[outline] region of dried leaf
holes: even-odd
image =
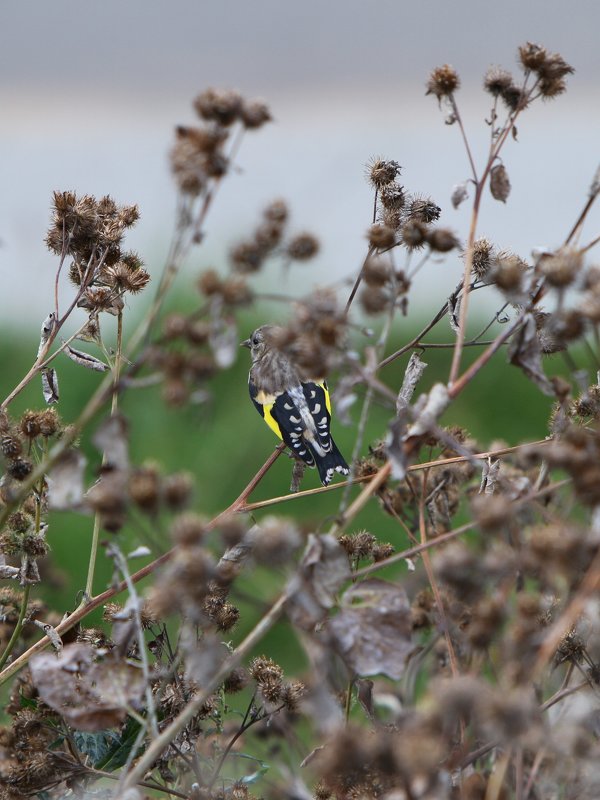
[[[408,465],[408,461],[404,447],[404,443],[407,429],[407,420],[406,407],[398,409],[399,415],[389,424],[385,442],[385,452],[391,464],[392,473],[392,477],[397,480],[402,480],[405,478]]]
[[[23,586],[37,584],[41,581],[39,570],[36,559],[24,553],[21,558],[21,567],[19,573],[20,584]]]
[[[500,470],[500,460],[489,457],[483,463],[481,483],[480,484],[479,493],[492,494],[494,493]]]
[[[48,636],[53,647],[56,652],[61,652],[63,648],[63,644],[61,639],[55,628],[51,625],[35,619],[28,620],[43,631],[44,635]]]
[[[83,454],[77,450],[69,450],[62,454],[49,471],[47,479],[49,505],[51,509],[60,510],[76,509],[81,507],[84,493],[84,472],[86,460]]]
[[[450,402],[448,391],[448,387],[444,384],[438,383],[433,386],[428,394],[423,398],[419,398],[421,407],[418,415],[415,421],[408,431],[408,436],[413,437],[425,434],[436,428],[437,422],[448,406]]]
[[[462,202],[468,198],[468,188],[469,182],[465,181],[461,183],[454,186],[452,191],[451,198],[451,202],[454,209],[458,208]]]
[[[127,708],[139,704],[144,694],[145,684],[142,670],[124,661],[109,656],[100,661],[94,661],[94,649],[88,645],[77,643],[66,646],[58,657],[50,653],[43,653],[33,656],[30,662],[32,680],[44,702],[64,717],[73,728],[92,732],[121,725],[127,714]]]
[[[309,533],[307,545],[299,568],[305,576],[309,576],[316,598],[324,608],[328,608],[335,604],[335,596],[343,583],[351,577],[351,573],[346,552],[339,543],[336,537],[329,534],[318,536]]]
[[[460,296],[452,295],[448,298],[448,304],[447,308],[449,321],[451,329],[457,334],[459,331],[459,323],[461,300]]]
[[[396,680],[402,677],[407,659],[413,651],[411,613],[409,600],[403,588],[380,579],[370,579],[350,587],[343,595],[340,612],[329,621],[328,627],[337,650],[353,673],[361,676],[384,675]]]
[[[10,566],[6,564],[6,559],[4,554],[0,553],[0,579],[17,579],[20,573],[20,569],[16,567]]]
[[[511,190],[511,186],[506,169],[503,164],[498,164],[491,169],[490,174],[490,190],[493,198],[502,202],[506,202]]]
[[[356,682],[357,690],[357,698],[360,704],[363,708],[368,718],[372,721],[374,720],[374,715],[373,692],[374,683],[372,680],[359,678]]]
[[[309,534],[308,541],[298,571],[291,580],[288,588],[289,600],[287,604],[287,612],[293,623],[303,630],[312,631],[315,625],[325,617],[326,611],[334,605],[336,593],[351,574],[347,555],[335,537],[328,534],[320,536]]]
[[[128,559],[144,557],[151,555],[151,550],[147,546],[141,545],[126,555]]]
[[[290,487],[290,493],[295,493],[299,491],[301,486],[302,481],[307,465],[302,461],[296,458],[294,461],[291,480]]]
[[[52,368],[46,368],[41,372],[43,394],[45,402],[50,405],[59,402],[59,390],[56,370]]]
[[[396,405],[397,412],[400,413],[400,410],[406,408],[410,403],[416,386],[424,371],[428,365],[420,359],[417,353],[412,353],[405,371],[402,386],[398,395]]]
[[[42,352],[44,347],[51,335],[56,325],[56,317],[54,313],[50,313],[45,319],[42,324],[40,332],[40,341],[37,354],[38,358]]]
[[[540,342],[538,336],[536,322],[533,314],[529,313],[525,315],[523,324],[520,328],[511,338],[508,349],[508,358],[509,362],[521,368],[526,375],[540,388],[543,393],[549,396],[555,396],[554,388],[544,372],[542,367]]]
[[[115,469],[125,470],[129,467],[128,448],[128,423],[126,418],[122,414],[117,413],[106,418],[99,426],[94,435],[92,440],[94,444],[105,456],[106,463]]]
[[[69,345],[64,348],[65,354],[73,361],[81,366],[95,371],[104,372],[108,371],[109,367],[106,363],[95,357],[83,351],[77,350]]]

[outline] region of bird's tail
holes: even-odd
[[[331,482],[335,471],[343,475],[348,475],[350,471],[348,465],[332,439],[330,450],[322,456],[312,450],[320,478],[325,487]]]

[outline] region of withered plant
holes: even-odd
[[[293,232],[288,204],[279,198],[259,213],[254,232],[231,243],[228,269],[205,268],[196,280],[200,298],[194,311],[163,314],[163,304],[185,259],[201,243],[217,187],[230,174],[245,134],[270,122],[269,107],[232,91],[206,90],[193,103],[201,124],[177,127],[170,160],[179,198],[172,243],[150,305],[132,336],[124,337],[123,318],[151,279],[138,255],[125,249],[126,232],[138,219],[137,207],[57,190],[46,244],[58,259],[52,313],[43,321],[37,358],[1,405],[0,562],[0,680],[7,688],[6,722],[0,732],[0,799],[169,796],[198,800],[225,797],[443,799],[596,798],[600,792],[599,697],[600,665],[600,385],[600,268],[590,260],[600,235],[584,235],[584,225],[600,191],[598,173],[580,212],[548,251],[520,255],[479,232],[481,203],[510,201],[509,152],[530,105],[560,96],[573,69],[561,56],[529,42],[518,49],[519,76],[495,67],[486,72],[488,156],[477,165],[459,109],[460,78],[448,64],[433,70],[426,86],[464,142],[468,177],[451,191],[451,204],[472,203],[469,227],[463,235],[439,223],[443,205],[404,186],[398,161],[375,157],[366,167],[374,199],[362,264],[346,283],[283,301],[277,345],[304,373],[332,380],[336,424],[351,425],[355,441],[350,479],[324,488],[300,490],[301,473],[294,464],[292,492],[253,502],[251,495],[285,449],[279,444],[236,499],[212,520],[203,515],[189,464],[169,475],[157,463],[132,463],[127,434],[136,421],[121,413],[121,397],[159,383],[165,404],[182,407],[208,398],[214,376],[231,367],[249,330],[238,331],[238,311],[261,307],[255,274],[289,268],[316,255],[320,245],[313,233]],[[485,379],[499,359],[508,360],[554,402],[546,439],[508,446],[512,431],[494,429],[493,441],[479,444],[468,430],[449,423],[455,398]],[[54,508],[79,515],[91,538],[87,579],[71,589],[81,603],[70,613],[46,606],[39,566],[53,539],[49,514]],[[414,276],[441,259],[462,273],[455,289],[416,337],[404,342],[395,318],[409,315]],[[63,357],[99,374],[97,387],[75,419],[61,419],[59,381]],[[243,638],[238,631],[245,587],[269,574],[279,593],[265,606],[256,603]],[[297,499],[323,493],[330,499],[329,517],[301,523],[291,516]],[[15,417],[10,404],[33,381],[39,381],[45,405]],[[427,351],[435,348],[448,353],[447,380],[427,381]],[[286,675],[277,643],[293,640],[306,653],[304,662]],[[95,566],[101,557],[113,561],[114,581],[94,595]],[[379,441],[366,441],[367,423],[376,404],[388,411]],[[90,475],[79,440],[90,430],[100,466]],[[497,310],[483,327],[474,301],[484,293],[495,297]],[[120,530],[128,527],[146,535],[126,554]],[[161,552],[158,520],[170,519],[171,549]],[[356,515],[373,506],[372,530],[359,526]],[[67,299],[59,291],[64,270],[74,287]],[[85,625],[97,608],[103,608],[103,626]],[[446,325],[451,335],[429,340],[431,330]],[[554,353],[556,375],[547,374],[544,356]],[[116,318],[116,334],[106,338],[107,314]],[[154,559],[136,572],[131,566],[142,554]],[[507,393],[503,400],[519,415],[518,401]],[[358,305],[374,326],[367,332]],[[477,354],[465,368],[465,348]],[[279,641],[266,634],[283,625]],[[279,504],[289,516],[272,515]]]

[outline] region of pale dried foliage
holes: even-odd
[[[600,612],[600,390],[596,373],[580,365],[582,348],[599,364],[600,271],[590,260],[597,238],[584,237],[584,223],[600,189],[597,175],[581,211],[552,249],[525,258],[478,234],[478,217],[485,190],[502,203],[511,201],[507,146],[531,103],[561,95],[572,68],[559,56],[529,42],[519,49],[519,78],[496,66],[487,72],[489,153],[478,168],[459,111],[460,77],[449,64],[433,70],[427,84],[450,124],[461,128],[470,172],[448,194],[453,207],[473,199],[467,239],[439,222],[443,209],[432,199],[403,186],[399,162],[377,156],[366,167],[374,198],[363,265],[340,290],[324,287],[295,301],[274,342],[306,376],[334,377],[339,422],[355,427],[351,482],[299,492],[304,470],[293,467],[294,494],[251,503],[249,495],[278,458],[280,447],[227,509],[212,520],[202,515],[202,486],[195,501],[191,464],[167,475],[158,462],[134,463],[128,437],[138,422],[122,415],[120,396],[158,383],[165,403],[179,407],[207,403],[215,375],[231,366],[238,352],[237,313],[263,299],[253,277],[260,271],[298,268],[319,253],[319,241],[311,232],[293,231],[288,203],[277,198],[258,215],[255,229],[231,242],[228,270],[205,267],[196,280],[200,298],[193,312],[162,314],[163,302],[183,261],[201,242],[216,188],[233,170],[242,137],[271,120],[267,105],[230,90],[208,89],[193,102],[200,123],[177,127],[170,160],[179,200],[173,242],[149,309],[131,338],[124,338],[123,318],[150,279],[138,255],[124,249],[126,233],[139,216],[136,206],[56,191],[47,244],[58,260],[53,310],[42,323],[38,356],[0,409],[0,579],[0,678],[11,690],[0,732],[0,799],[170,796],[200,800],[253,797],[418,800],[494,798],[595,798],[600,790],[599,756]],[[555,401],[546,439],[508,447],[511,430],[496,430],[497,440],[479,445],[468,430],[445,423],[464,387],[486,380],[491,359],[504,358]],[[70,589],[83,597],[76,611],[48,608],[43,593],[54,509],[75,514],[93,533],[87,580]],[[437,269],[442,261],[463,271],[455,290],[416,338],[404,344],[394,318],[408,314],[411,285],[417,272]],[[63,357],[97,374],[98,387],[75,420],[61,420],[59,381]],[[273,513],[273,505],[327,491],[331,512],[308,525]],[[480,291],[496,294],[499,310],[479,334],[467,327]],[[448,348],[448,381],[428,382],[427,349]],[[46,405],[15,416],[12,402],[34,380]],[[92,595],[94,567],[99,557],[112,560],[115,578],[101,594]],[[366,423],[376,402],[389,412],[379,441],[365,442]],[[305,660],[286,675],[277,643],[293,639]],[[248,586],[278,591],[265,607],[241,603]],[[128,528],[149,534],[128,555],[121,551],[118,533]],[[353,324],[355,298],[373,319],[376,336]],[[89,429],[97,456],[93,474],[78,440]],[[546,356],[555,353],[565,360],[561,375],[548,375]],[[156,538],[168,520],[172,549],[161,555]],[[372,507],[372,530],[359,527],[355,517],[366,506]],[[447,321],[448,341],[430,342],[428,332]],[[63,267],[75,288],[69,299],[59,296]],[[109,316],[116,318],[116,340],[104,343]],[[103,624],[91,627],[87,615],[102,606]],[[142,555],[154,558],[136,573],[131,566]],[[519,415],[519,398],[504,396],[503,402]],[[476,357],[464,368],[463,349],[473,347]],[[282,623],[280,639],[264,637]]]

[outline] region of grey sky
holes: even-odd
[[[246,138],[239,160],[242,173],[230,176],[209,222],[206,246],[194,259],[194,266],[222,263],[229,244],[249,230],[261,207],[274,196],[284,195],[293,207],[295,227],[314,229],[324,243],[316,266],[302,275],[305,283],[352,273],[360,262],[371,205],[370,192],[363,178],[363,164],[374,152],[401,162],[407,189],[430,193],[444,210],[442,221],[465,236],[469,210],[452,211],[448,199],[453,185],[469,176],[457,129],[446,127],[433,99],[424,97],[424,83],[431,68],[447,61],[460,70],[463,86],[459,99],[477,156],[484,153],[489,132],[483,122],[489,104],[480,89],[483,71],[494,62],[515,70],[516,46],[529,39],[559,51],[577,70],[564,97],[528,110],[519,127],[519,142],[508,146],[504,159],[514,187],[507,207],[485,203],[480,229],[500,244],[527,255],[533,245],[557,245],[580,207],[599,159],[600,93],[600,4],[595,0],[509,0],[498,4],[475,0],[425,0],[410,3],[388,0],[305,0],[291,3],[284,0],[105,0],[101,2],[22,0],[2,5],[0,20],[0,240],[1,316],[22,319],[24,307],[43,318],[50,295],[54,263],[42,244],[52,189],[59,188],[114,196],[120,202],[138,202],[143,216],[131,241],[153,269],[159,266],[169,232],[174,200],[166,160],[174,123],[194,120],[189,101],[206,85],[229,86],[269,99],[276,123]],[[441,296],[455,282],[461,266],[455,263],[424,276],[421,291],[430,299],[432,281]]]

